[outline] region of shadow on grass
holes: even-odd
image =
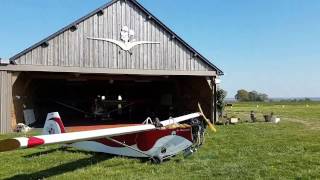
[[[59,149],[54,149],[42,152],[40,152],[32,154],[25,156],[26,158],[31,157],[39,156],[45,154],[49,154],[56,151],[61,150],[66,151],[72,153],[77,153],[79,152],[92,155],[90,157],[63,164],[47,169],[32,173],[28,174],[24,174],[16,175],[6,179],[7,180],[16,180],[22,179],[20,180],[31,179],[44,179],[58,175],[74,171],[85,167],[94,165],[112,158],[116,156],[100,153],[96,153],[88,152],[84,151],[70,150],[63,148],[57,148]],[[117,166],[121,164],[117,164],[113,166]]]
[[[48,155],[52,153],[54,153],[58,151],[65,151],[68,149],[65,147],[59,147],[61,148],[56,148],[45,151],[42,151],[30,154],[23,156],[25,158],[32,158],[44,155]]]
[[[104,155],[111,156],[111,155],[100,153],[85,151],[80,150],[76,150],[68,149],[69,147],[65,146],[67,147],[62,147],[51,149],[46,151],[42,151],[30,154],[23,156],[25,158],[32,158],[45,155],[50,155],[48,154],[54,153],[60,151],[72,153],[79,153],[87,155],[103,154]],[[114,157],[113,155],[112,157]]]

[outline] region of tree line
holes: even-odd
[[[246,90],[242,89],[240,90],[238,90],[236,96],[235,94],[235,99],[242,102],[251,101],[257,101],[261,102],[266,101],[269,99],[267,94],[256,92],[258,91],[250,91],[250,92]]]

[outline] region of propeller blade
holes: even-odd
[[[199,102],[198,103],[198,107],[201,115],[205,120],[208,125],[210,130],[214,132],[217,132],[216,128],[214,126],[210,121],[204,114],[201,106]]]

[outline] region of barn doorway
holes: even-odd
[[[58,112],[66,126],[88,125],[142,123],[147,117],[163,120],[197,111],[196,106],[197,102],[201,101],[204,107],[205,111],[210,111],[212,99],[211,91],[204,77],[178,76],[143,76],[115,75],[97,75],[66,73],[50,73],[29,72],[21,74],[13,87],[15,114],[15,122],[23,122],[24,116],[23,112],[27,109],[33,109],[36,121],[33,126],[39,128],[43,127],[47,113],[52,112]]]

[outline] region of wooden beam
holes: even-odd
[[[12,75],[12,85],[14,85],[14,84],[18,78],[20,74],[20,72],[13,72]]]
[[[72,81],[72,80],[76,81],[97,80],[101,80],[105,81],[109,80],[122,81],[173,81],[178,76],[169,76],[171,77],[165,76],[154,76],[124,75],[113,75],[97,74],[88,74],[68,73],[60,73],[36,72],[35,72],[28,73],[28,78],[31,79],[60,79]]]
[[[212,82],[213,88],[212,90],[213,94],[213,99],[212,97],[213,101],[212,103],[213,107],[213,123],[216,123],[218,121],[217,112],[217,84],[215,82],[216,77],[213,77],[212,80],[213,84]]]
[[[163,70],[150,70],[128,69],[115,69],[99,68],[95,68],[73,67],[68,67],[52,66],[30,65],[9,65],[5,66],[0,66],[0,71],[7,71],[26,72],[24,71],[33,72],[65,72],[69,73],[90,74],[109,74],[120,75],[118,74],[125,75],[137,75],[158,76],[169,76],[173,75],[180,76],[209,76],[211,77],[216,76],[216,71],[185,71]]]

